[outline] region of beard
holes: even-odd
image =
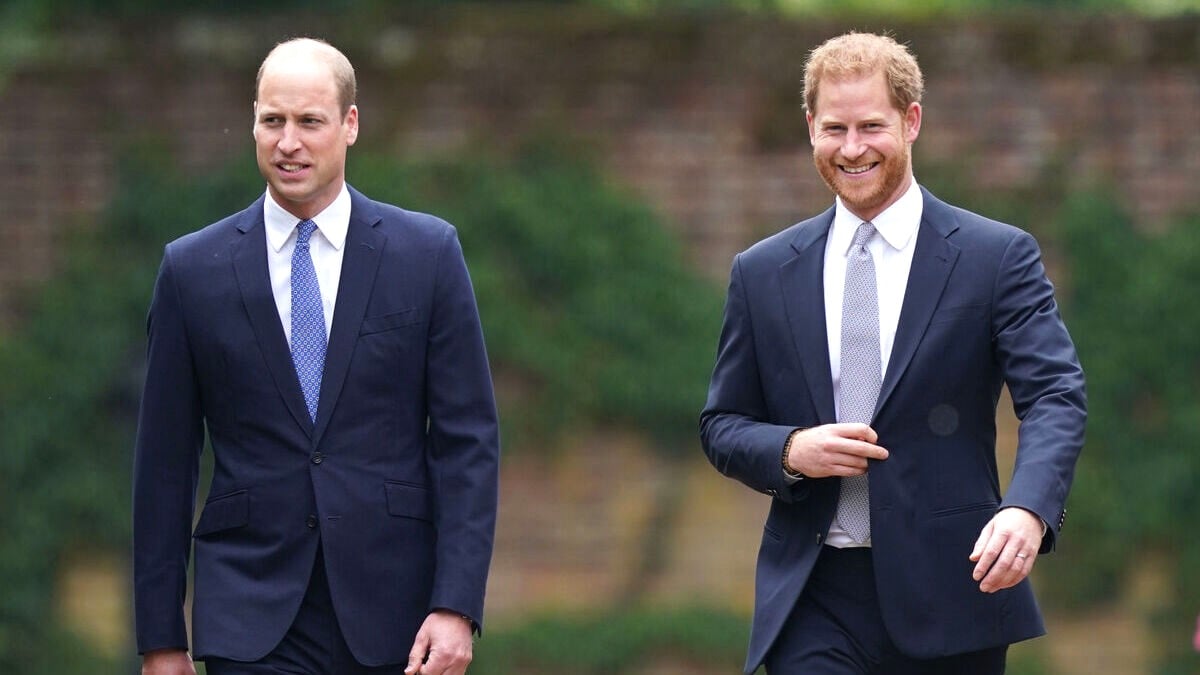
[[[896,155],[880,157],[879,164],[874,170],[877,174],[869,181],[854,180],[842,172],[838,166],[835,157],[824,158],[817,155],[814,149],[814,163],[821,177],[826,184],[843,202],[848,209],[857,215],[876,214],[900,196],[898,192],[910,171],[910,147],[906,142]]]

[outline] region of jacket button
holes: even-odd
[[[312,455],[311,460],[313,464],[321,464],[323,460],[323,453],[317,452]]]
[[[318,518],[314,515],[309,515],[306,520],[306,524],[309,529],[315,529],[318,524]]]

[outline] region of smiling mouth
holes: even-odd
[[[278,163],[277,167],[285,173],[297,173],[306,168],[306,165],[297,163]]]
[[[852,175],[857,175],[865,173],[869,171],[878,165],[878,162],[874,162],[860,167],[840,166],[839,167],[842,172]]]

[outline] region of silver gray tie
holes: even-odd
[[[879,334],[879,314],[875,267],[867,243],[876,231],[872,223],[862,223],[856,231],[847,262],[843,301],[840,355],[839,422],[857,422],[869,424],[872,420],[881,385],[881,360]],[[842,478],[837,514],[838,524],[859,544],[870,538],[870,513],[867,475]]]

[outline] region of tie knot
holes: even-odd
[[[297,245],[304,245],[308,244],[310,238],[317,227],[314,221],[310,220],[303,220],[298,223],[297,228],[298,234],[297,241]]]
[[[867,243],[871,238],[875,232],[875,228],[873,224],[869,222],[863,222],[856,230],[853,241],[853,245],[857,247],[865,247]]]

